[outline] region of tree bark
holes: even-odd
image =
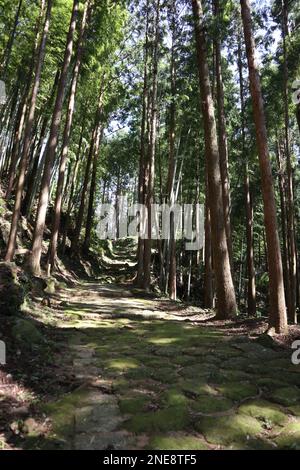
[[[68,106],[67,115],[64,131],[62,148],[60,160],[58,181],[57,185],[53,219],[50,244],[49,249],[48,266],[47,270],[48,272],[53,270],[55,266],[55,262],[57,254],[57,249],[60,225],[62,206],[63,193],[65,178],[65,174],[67,163],[69,148],[69,144],[75,108],[75,102],[79,76],[82,62],[83,44],[87,21],[87,18],[89,14],[90,2],[91,1],[87,0],[85,6],[80,29],[76,57],[72,80]]]
[[[283,276],[283,272],[277,221],[276,204],[273,183],[272,170],[269,155],[265,114],[260,80],[256,58],[255,43],[252,31],[252,23],[250,5],[250,0],[240,0],[249,72],[251,96],[252,96],[254,117],[262,183],[262,190],[264,205],[264,216],[267,242],[269,274],[270,282],[270,316],[269,318],[270,328],[274,328],[277,333],[282,333],[286,331],[287,327],[287,318]]]
[[[289,35],[288,20],[288,0],[283,0],[282,23],[283,50],[284,62],[284,102],[285,136],[285,149],[286,159],[287,181],[287,222],[289,254],[289,267],[290,289],[290,303],[288,303],[288,317],[289,323],[293,324],[297,323],[296,304],[297,276],[297,259],[295,233],[294,208],[294,193],[293,168],[291,158],[289,124],[289,100],[288,96],[289,92],[289,86],[288,81],[289,77],[287,59],[287,39]]]
[[[91,235],[94,213],[94,203],[96,190],[97,180],[97,172],[98,168],[99,152],[103,136],[104,130],[103,122],[98,130],[98,134],[94,150],[93,163],[93,168],[91,181],[90,188],[88,210],[86,224],[85,241],[84,239],[83,250],[86,253],[88,253],[90,247],[91,239]]]
[[[213,247],[217,298],[217,319],[226,319],[237,314],[237,305],[231,271],[229,254],[226,235],[222,188],[222,183],[220,171],[220,161],[217,132],[213,100],[211,90],[210,78],[207,59],[205,29],[203,14],[202,5],[200,0],[192,0],[194,18],[199,77],[204,125],[205,139],[205,146],[209,188],[209,201],[211,214]]]
[[[246,154],[246,135],[245,130],[246,128],[245,113],[244,84],[243,73],[243,63],[241,41],[241,35],[239,30],[238,37],[238,66],[239,72],[240,92],[242,139],[242,160],[245,161],[245,181],[244,185],[245,189],[246,217],[247,252],[247,273],[248,277],[247,294],[247,307],[249,316],[255,316],[256,312],[256,289],[254,257],[254,238],[253,227],[254,223],[253,216],[253,201],[250,189],[249,164],[247,155]]]
[[[104,85],[104,78],[101,82],[98,106],[96,113],[94,126],[92,134],[91,142],[86,165],[83,186],[81,194],[80,206],[77,214],[75,231],[72,240],[71,246],[71,250],[73,254],[78,253],[79,247],[79,242],[81,230],[83,222],[85,206],[86,197],[89,183],[90,179],[90,173],[92,165],[94,154],[96,144],[97,146],[97,141],[100,137],[99,129],[103,111]]]
[[[144,187],[145,173],[146,140],[147,126],[147,117],[149,101],[148,100],[148,79],[149,71],[148,73],[149,49],[149,0],[146,1],[146,22],[145,41],[144,64],[144,82],[143,86],[142,109],[141,134],[140,141],[140,154],[139,169],[138,192],[138,201],[140,205],[144,205],[145,201]],[[141,288],[143,284],[144,270],[143,266],[145,241],[140,235],[138,239],[137,262],[137,270],[136,285]]]
[[[220,166],[221,173],[222,189],[226,234],[231,265],[233,261],[232,242],[231,217],[231,206],[230,183],[228,167],[229,158],[228,155],[228,147],[224,100],[224,90],[222,74],[222,62],[221,49],[220,32],[221,28],[220,19],[220,9],[219,0],[214,0],[214,4],[215,14],[217,21],[218,30],[214,44],[215,50],[216,83],[217,96],[218,116],[219,144]]]
[[[158,63],[160,19],[160,0],[157,0],[155,10],[154,42],[153,47],[153,68],[151,104],[150,123],[150,136],[148,153],[146,166],[145,169],[145,201],[148,213],[147,230],[148,231],[147,238],[144,242],[144,266],[143,289],[149,289],[151,284],[152,233],[151,214],[151,207],[154,201],[154,178],[155,158],[156,152],[157,130],[158,106]]]
[[[169,157],[168,180],[167,189],[168,201],[171,207],[175,203],[174,196],[175,170],[175,152],[176,130],[176,58],[175,54],[176,36],[176,7],[175,0],[173,0],[171,14],[172,18],[171,22],[172,32],[171,71],[170,69],[171,95],[170,114],[169,137]],[[177,300],[177,277],[176,254],[176,246],[174,213],[171,211],[170,222],[170,239],[169,246],[170,254],[168,258],[169,263],[168,270],[168,289],[171,300]]]
[[[72,55],[77,18],[79,4],[79,0],[74,0],[70,24],[64,57],[62,69],[59,82],[55,106],[53,113],[49,139],[46,152],[44,170],[42,180],[37,213],[34,231],[31,255],[29,261],[29,267],[33,275],[40,275],[40,263],[42,251],[42,244],[49,198],[51,174],[54,163],[56,150],[58,142],[59,129],[61,121],[64,96],[67,81],[67,77]]]
[[[11,262],[15,253],[16,240],[18,227],[21,211],[22,198],[28,161],[28,157],[30,146],[32,129],[34,121],[37,98],[39,90],[42,70],[44,61],[46,45],[49,30],[53,0],[48,0],[47,8],[44,26],[36,62],[34,80],[25,131],[23,150],[21,158],[20,167],[13,214],[9,239],[5,259],[7,262]]]

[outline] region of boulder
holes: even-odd
[[[19,312],[20,308],[24,301],[25,297],[25,292],[24,288],[19,281],[18,276],[18,271],[17,267],[14,263],[10,263],[0,262],[0,313],[4,315],[13,315]]]

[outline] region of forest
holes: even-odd
[[[300,224],[300,3],[293,0],[0,0],[0,450],[76,450],[119,451],[300,450]]]

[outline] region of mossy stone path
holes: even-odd
[[[52,432],[46,446],[72,449],[179,449],[300,449],[300,368],[292,365],[289,352],[270,349],[247,337],[228,334],[229,330],[212,327],[188,319],[179,308],[166,312],[161,307],[161,302],[139,298],[134,291],[120,286],[84,284],[75,290],[66,290],[61,294],[65,307],[63,315],[56,317],[56,326],[64,331],[63,336],[69,345],[73,374],[82,385],[72,393],[63,397],[57,402],[43,405],[43,410],[52,422]]]

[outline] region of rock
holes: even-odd
[[[13,315],[19,312],[20,308],[24,302],[25,296],[25,290],[23,286],[19,283],[17,267],[14,263],[8,263],[2,262],[0,265],[0,312],[6,315]]]
[[[17,319],[12,329],[12,335],[15,340],[16,341],[21,343],[27,347],[32,348],[32,346],[43,343],[44,339],[42,335],[31,321],[22,319]]]
[[[148,447],[154,450],[209,450],[209,447],[203,438],[196,436],[192,434],[176,433],[161,435],[157,435],[152,438]]]
[[[195,423],[195,427],[197,431],[201,432],[209,443],[221,445],[228,445],[232,444],[241,445],[246,443],[251,439],[257,439],[263,431],[263,428],[259,421],[250,416],[240,415],[231,415],[233,416],[219,417],[209,417],[201,418],[198,423]]]
[[[45,433],[45,428],[42,424],[38,423],[35,419],[31,418],[29,418],[25,420],[22,427],[22,431],[26,434],[33,437],[34,436],[38,436],[43,435],[44,431]]]

